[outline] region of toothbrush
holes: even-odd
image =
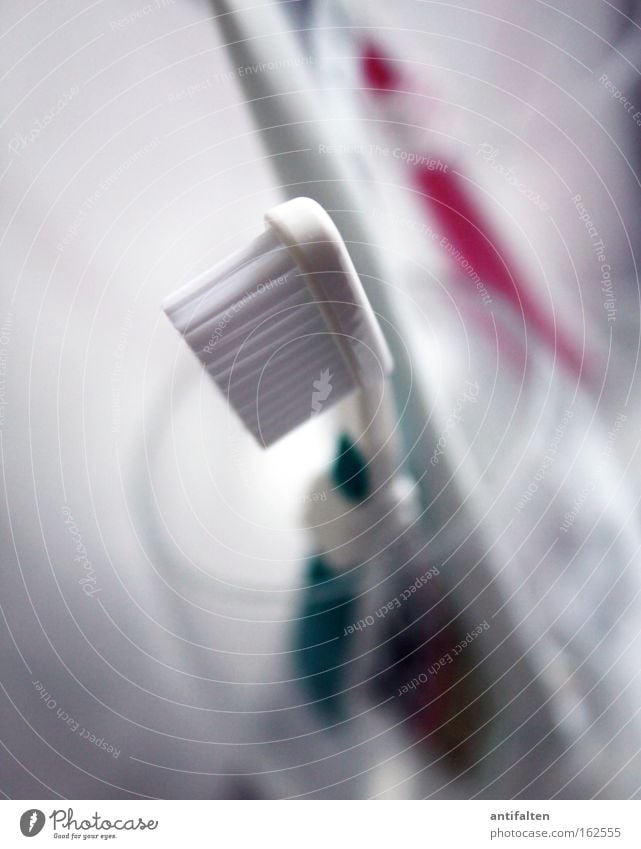
[[[350,395],[354,395],[360,416],[357,440],[342,437],[334,469],[313,483],[313,490],[327,493],[326,500],[310,502],[305,524],[314,529],[315,555],[308,572],[316,590],[310,595],[311,610],[301,618],[305,626],[296,636],[301,662],[301,677],[310,682],[312,692],[331,712],[346,701],[333,697],[344,682],[325,672],[327,655],[313,646],[333,644],[336,669],[346,657],[336,641],[351,619],[359,620],[358,602],[375,611],[388,577],[411,559],[413,531],[419,511],[416,486],[402,471],[387,378],[393,367],[392,357],[344,243],[334,223],[318,203],[308,198],[297,198],[274,207],[265,214],[266,230],[248,245],[177,291],[163,302],[165,312],[256,440],[266,448],[295,428]],[[378,638],[373,628],[359,644],[361,663],[350,671],[353,691],[369,676]],[[322,584],[326,584],[342,597],[326,611]],[[368,576],[358,593],[351,570],[364,565]],[[320,640],[313,637],[314,629],[324,632]]]
[[[368,123],[332,107],[315,81],[313,63],[324,60],[303,55],[303,43],[293,31],[282,3],[249,4],[243,0],[212,0],[216,25],[231,67],[237,68],[242,100],[254,123],[283,193],[290,198],[304,193],[314,198],[335,217],[377,315],[386,317],[392,330],[402,325],[391,285],[398,275],[394,257],[381,248],[386,235],[374,233],[370,211],[376,201],[371,192],[372,176],[354,169],[341,157],[319,155],[320,150],[341,141],[366,143]],[[450,547],[444,584],[450,587],[459,608],[479,621],[491,610],[504,612],[493,619],[491,644],[486,650],[487,673],[498,703],[510,706],[504,716],[504,737],[510,745],[499,747],[484,769],[494,785],[496,775],[504,776],[504,792],[537,779],[536,760],[529,757],[528,736],[520,732],[551,696],[538,682],[536,670],[529,662],[528,644],[522,641],[508,611],[512,588],[496,565],[509,562],[513,553],[508,549],[495,556],[494,552],[505,548],[499,528],[495,536],[486,534],[487,514],[479,483],[483,475],[466,443],[451,441],[451,453],[426,474],[425,456],[439,440],[439,415],[442,411],[436,384],[414,378],[401,333],[387,334],[396,366],[391,383],[401,415],[398,424],[403,436],[402,464],[413,471],[425,505],[420,524],[437,530],[450,528],[453,516],[458,524],[457,539],[446,543]],[[339,532],[330,557],[346,557],[335,565],[338,570],[349,567],[346,542],[354,539],[348,527],[341,540]],[[390,481],[392,466],[383,459],[373,462],[370,448],[363,465],[377,472],[377,478]],[[392,432],[382,413],[374,429],[381,444],[390,445],[385,436]],[[370,421],[365,408],[373,393],[351,393],[358,400],[363,420]],[[382,523],[389,532],[408,518],[396,510],[397,518]],[[318,540],[319,549],[329,561],[329,541]],[[240,73],[242,68],[268,68],[270,72]],[[389,414],[391,402],[386,399],[382,407]],[[381,490],[389,495],[394,488],[388,484]],[[332,505],[312,504],[316,511]],[[323,575],[315,589],[323,589]],[[354,516],[364,507],[359,501]],[[370,571],[367,583],[375,580]]]

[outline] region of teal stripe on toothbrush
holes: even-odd
[[[338,453],[332,470],[333,482],[342,495],[352,501],[361,501],[369,494],[369,474],[365,457],[347,435],[343,434],[340,438],[338,446]]]
[[[323,555],[319,554],[310,561],[306,568],[307,587],[295,635],[296,663],[298,675],[303,679],[303,685],[319,711],[330,721],[339,721],[347,717],[347,699],[339,693],[344,687],[344,665],[348,660],[350,652],[344,631],[355,619],[358,577],[354,571],[347,574],[337,573]],[[365,498],[369,491],[369,478],[366,459],[346,434],[338,440],[337,455],[332,468],[332,482],[345,498],[357,502]]]

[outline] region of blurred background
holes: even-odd
[[[451,2],[220,2],[165,0],[80,3],[17,3],[1,12],[0,312],[1,604],[0,790],[7,798],[624,798],[641,796],[641,585],[639,511],[639,184],[641,9],[635,0],[455,0]],[[420,501],[418,556],[369,568],[368,535],[349,549],[351,561],[320,565],[313,496],[337,485],[337,441],[351,426],[349,403],[313,420],[267,451],[255,444],[159,309],[162,298],[261,232],[264,210],[296,194],[323,202],[345,237],[396,358],[394,386],[405,467]]]

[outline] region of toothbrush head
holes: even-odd
[[[265,448],[308,419],[328,409],[352,391],[380,385],[392,369],[391,355],[344,243],[333,221],[320,205],[308,198],[296,198],[271,209],[265,216],[266,230],[244,249],[232,255],[163,301],[163,308],[250,431]]]

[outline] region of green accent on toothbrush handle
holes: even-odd
[[[334,462],[332,473],[334,484],[344,497],[353,501],[361,501],[369,494],[370,484],[366,458],[347,435],[343,434],[339,439],[337,456]]]
[[[310,696],[317,704],[317,708],[331,721],[339,721],[347,717],[347,703],[344,695],[339,695],[344,686],[344,664],[349,660],[349,646],[346,628],[355,621],[356,612],[357,576],[353,571],[348,574],[336,573],[321,555],[313,558],[307,566],[307,589],[295,635],[296,661],[297,671]],[[369,478],[366,459],[346,434],[338,440],[337,453],[332,470],[333,483],[346,499],[358,502],[367,496],[369,489]]]
[[[310,698],[327,719],[337,721],[346,718],[346,704],[344,695],[339,695],[344,683],[344,665],[348,658],[348,646],[345,631],[354,619],[355,580],[352,575],[337,575],[320,555],[311,560],[307,567],[308,587],[302,607],[295,637],[296,659],[297,672]]]

